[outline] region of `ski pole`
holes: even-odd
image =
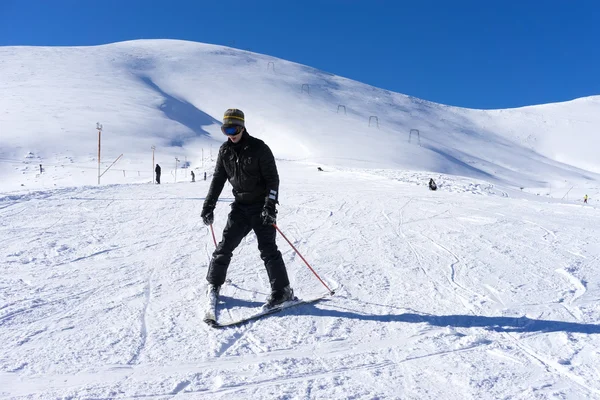
[[[294,250],[305,263],[312,272],[318,279],[326,288],[329,291],[330,295],[334,295],[336,293],[330,289],[319,276],[310,265],[306,260],[299,252],[296,248],[287,238],[283,233],[278,227],[276,224],[272,224],[276,229]]]
[[[214,225],[210,224],[210,227],[213,239],[215,246],[216,248],[217,246],[217,244],[214,231],[213,226]]]

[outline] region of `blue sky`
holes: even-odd
[[[472,108],[504,108],[568,100],[579,97],[600,94],[600,1],[516,0],[377,1],[330,0],[276,1],[229,0],[225,1],[133,0],[0,0],[0,45],[94,45],[141,38],[172,38],[233,46],[290,60],[386,89],[441,103]]]

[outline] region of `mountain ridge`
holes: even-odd
[[[593,150],[600,140],[594,128],[600,121],[600,96],[591,96],[559,103],[495,110],[476,110],[440,104],[368,85],[307,66],[265,55],[223,46],[167,39],[145,39],[86,47],[0,47],[1,68],[0,89],[7,94],[0,99],[0,109],[6,110],[0,119],[5,127],[0,152],[0,157],[15,159],[30,151],[44,159],[67,155],[81,162],[94,162],[95,122],[100,121],[105,127],[104,149],[111,157],[127,151],[124,162],[139,163],[153,144],[160,147],[165,160],[184,153],[197,165],[201,150],[216,147],[224,140],[219,129],[223,110],[235,107],[246,111],[248,132],[265,140],[280,158],[353,167],[410,169],[471,177],[515,187],[555,185],[559,182],[584,182],[597,179],[600,166]],[[0,166],[0,174],[9,173]]]

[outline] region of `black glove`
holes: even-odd
[[[201,215],[204,224],[208,226],[208,225],[212,225],[214,221],[214,215],[213,210],[214,212],[215,205],[210,203],[205,203],[202,210]]]
[[[263,225],[272,225],[276,224],[276,220],[277,212],[275,205],[275,203],[268,200],[262,210],[261,217]]]

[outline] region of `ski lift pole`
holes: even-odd
[[[288,243],[299,256],[306,264],[311,271],[325,287],[325,288],[329,291],[330,295],[334,295],[336,293],[330,289],[319,276],[310,265],[306,260],[299,252],[295,247],[287,238],[283,233],[278,227],[276,224],[272,224],[275,228]]]

